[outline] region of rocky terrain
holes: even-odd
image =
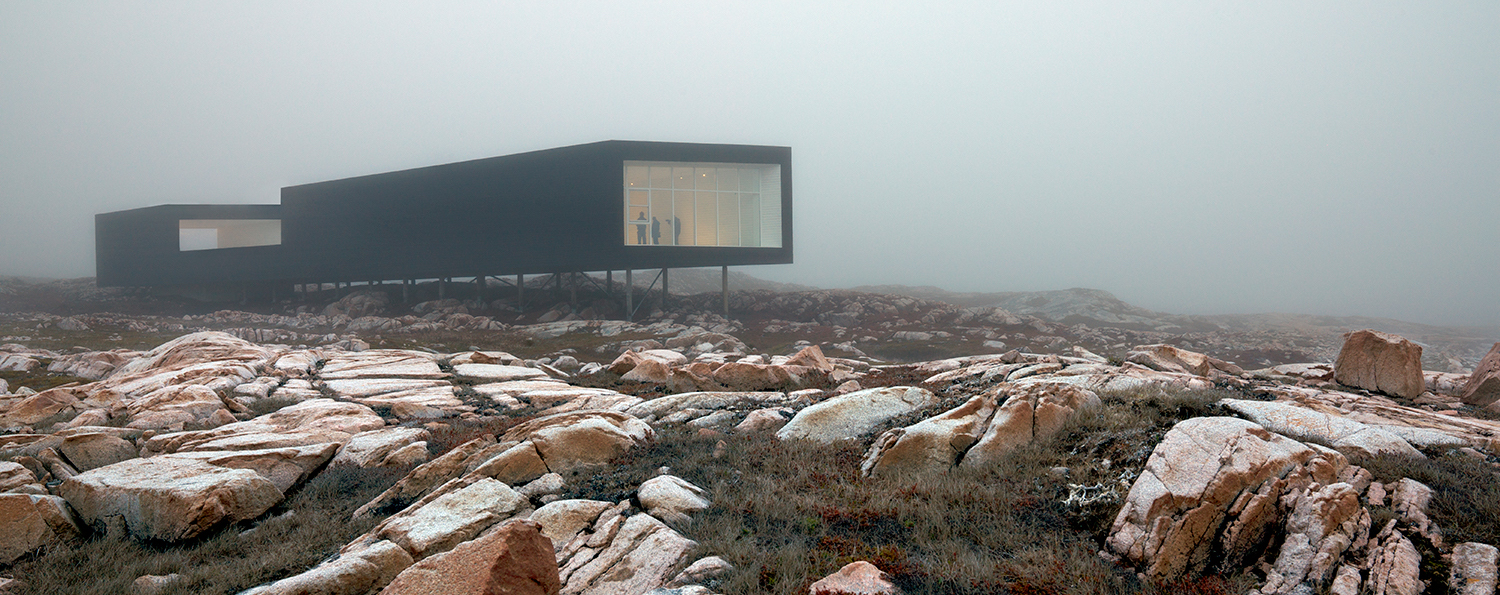
[[[1163,328],[1158,314],[1114,306],[1103,292],[1034,295],[1029,311],[884,293],[826,290],[733,292],[727,318],[719,294],[647,296],[637,322],[619,320],[620,306],[599,289],[527,287],[532,303],[518,305],[504,287],[422,287],[403,305],[399,288],[357,287],[240,309],[203,308],[171,298],[24,283],[7,285],[13,311],[0,316],[0,521],[0,593],[567,593],[571,594],[836,593],[1494,593],[1500,525],[1500,349],[1453,331],[1444,342],[1352,328],[1328,340],[1328,320],[1306,329],[1197,324]]]

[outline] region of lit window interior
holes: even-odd
[[[624,240],[627,245],[758,247],[782,247],[780,165],[626,162],[624,188],[626,212]]]
[[[191,251],[243,247],[281,245],[281,220],[259,219],[240,219],[236,220],[179,220],[179,251]]]

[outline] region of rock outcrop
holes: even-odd
[[[689,553],[698,544],[682,536],[649,514],[623,515],[624,511],[617,506],[600,515],[590,528],[558,546],[557,559],[563,584],[561,592],[566,595],[638,595],[666,584],[687,562]]]
[[[1345,341],[1334,366],[1334,380],[1340,384],[1409,399],[1415,399],[1421,395],[1425,387],[1421,364],[1422,347],[1400,336],[1369,330],[1353,331],[1345,336]]]
[[[311,399],[250,420],[228,424],[211,430],[181,432],[161,434],[145,440],[142,449],[143,454],[167,453],[200,450],[246,450],[328,443],[346,443],[356,434],[385,427],[385,420],[367,406],[328,399]]]
[[[1500,551],[1495,546],[1479,543],[1468,542],[1456,545],[1453,549],[1451,560],[1451,571],[1449,581],[1450,592],[1462,595],[1494,595],[1497,587],[1497,561],[1500,561]]]
[[[637,490],[637,498],[647,513],[671,525],[681,527],[691,523],[691,515],[706,510],[711,503],[704,497],[706,493],[703,489],[681,478],[670,475],[660,475],[642,483]]]
[[[1173,427],[1155,448],[1114,521],[1107,542],[1109,548],[1153,577],[1169,579],[1209,571],[1210,552],[1218,552],[1225,568],[1238,568],[1274,527],[1277,502],[1285,495],[1314,483],[1325,485],[1334,483],[1347,463],[1343,456],[1331,450],[1319,450],[1268,431],[1252,422],[1231,418],[1206,417],[1186,420]]]
[[[1500,400],[1500,343],[1496,343],[1491,349],[1481,360],[1462,387],[1460,395],[1464,403],[1480,407],[1488,407]]]
[[[1070,385],[1048,384],[1037,385],[997,388],[996,397],[1005,399],[977,443],[965,453],[962,463],[965,467],[978,468],[992,464],[1002,456],[1019,446],[1049,437],[1056,433],[1071,416],[1078,411],[1096,406],[1100,403],[1098,396],[1091,391]]]
[[[936,403],[936,397],[927,389],[912,387],[887,387],[862,390],[838,396],[803,409],[775,434],[781,439],[802,439],[826,443],[860,437],[870,432],[880,424],[894,417],[931,406]]]
[[[240,595],[365,595],[388,584],[405,569],[413,564],[413,559],[402,547],[388,541],[381,541],[370,545],[359,551],[342,554],[338,557],[299,574],[245,591]]]
[[[649,425],[626,413],[603,410],[584,410],[541,417],[513,427],[500,437],[500,441],[530,441],[550,472],[560,472],[580,466],[604,463],[632,448],[644,444],[654,438],[655,433]]]
[[[1385,454],[1424,458],[1420,452],[1399,436],[1379,426],[1373,426],[1332,414],[1288,403],[1226,399],[1220,403],[1267,429],[1293,438],[1326,444],[1348,455],[1373,456]]]
[[[432,435],[423,428],[392,427],[372,430],[356,434],[344,445],[331,463],[337,465],[349,465],[366,468],[410,465],[427,461],[427,441]]]
[[[10,564],[20,557],[45,545],[76,537],[82,534],[82,528],[63,499],[55,495],[13,494],[0,494],[0,564]]]
[[[1156,370],[1205,376],[1225,374],[1237,376],[1243,373],[1242,369],[1230,363],[1199,353],[1164,344],[1134,346],[1126,357],[1127,361],[1140,364]]]
[[[944,472],[956,465],[961,458],[984,434],[996,409],[994,394],[975,396],[961,406],[907,427],[889,430],[875,440],[862,465],[862,471],[866,476],[896,473],[923,473]]]
[[[847,564],[838,571],[813,583],[809,589],[810,595],[900,595],[901,591],[891,580],[889,576],[871,563],[861,560]]]
[[[60,493],[88,524],[107,529],[122,528],[137,538],[176,541],[193,538],[224,523],[255,518],[282,500],[283,494],[271,481],[252,470],[222,467],[204,461],[163,456],[146,459],[133,459],[84,473],[62,483]]]
[[[955,466],[981,468],[993,464],[1015,448],[1054,435],[1075,412],[1096,406],[1101,402],[1092,391],[1065,384],[1039,383],[1023,385],[1002,384],[956,408],[908,427],[889,430],[876,439],[862,465],[862,472],[867,475],[900,472],[928,473],[945,471]]]
[[[462,544],[451,550],[420,561],[406,569],[381,591],[382,595],[556,595],[561,587],[551,541],[543,536],[537,523],[525,520],[513,520],[500,525],[480,537]]]

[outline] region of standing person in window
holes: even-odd
[[[641,211],[634,225],[636,229],[637,233],[638,244],[642,245],[646,245],[646,215],[645,211]]]
[[[681,245],[680,240],[681,231],[682,231],[681,221],[679,217],[674,216],[672,221],[674,245]]]
[[[660,244],[661,228],[661,223],[659,219],[655,217],[651,217],[651,228],[652,244]]]

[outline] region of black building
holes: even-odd
[[[163,205],[96,215],[97,278],[99,286],[194,287],[231,286],[251,287],[621,270],[790,263],[793,257],[791,160],[789,147],[621,141],[587,144],[282,188],[281,205]]]

